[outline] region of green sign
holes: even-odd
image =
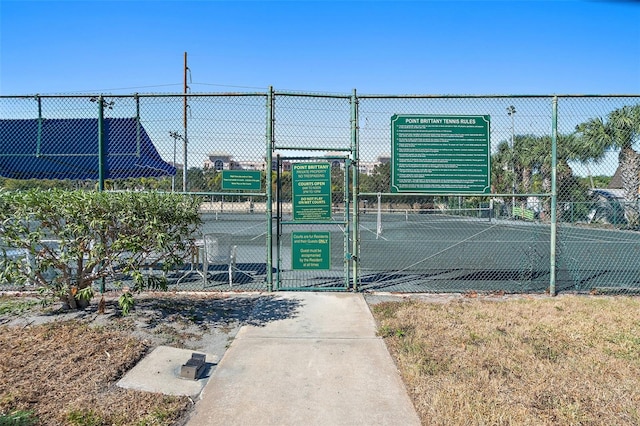
[[[331,220],[331,165],[327,162],[319,163],[297,163],[292,165],[293,221],[327,221]]]
[[[330,270],[330,232],[292,232],[292,270]]]
[[[256,170],[222,170],[222,190],[261,190],[261,172]]]
[[[394,115],[391,119],[392,139],[391,192],[396,193],[410,192],[427,193],[458,193],[481,194],[490,193],[490,119],[489,115],[473,116]]]

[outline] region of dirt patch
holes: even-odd
[[[259,325],[290,314],[272,295],[254,294],[211,294],[151,293],[137,296],[135,307],[128,316],[121,316],[115,297],[105,299],[103,314],[99,313],[97,303],[80,312],[64,312],[57,306],[42,308],[33,297],[17,294],[0,297],[0,395],[0,424],[105,425],[155,424],[162,425],[182,424],[194,401],[188,397],[177,397],[118,388],[115,383],[147,353],[157,346],[162,345],[201,351],[221,357],[243,324]]]

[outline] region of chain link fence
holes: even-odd
[[[565,290],[596,293],[637,294],[640,290],[640,272],[637,266],[640,250],[638,213],[638,200],[640,168],[637,151],[640,147],[640,97],[562,97],[558,102],[558,168],[557,172],[558,188],[558,260],[557,265],[558,291]]]
[[[637,153],[640,131],[640,96],[388,96],[345,94],[278,93],[271,90],[260,93],[0,97],[0,187],[5,191],[42,187],[96,190],[174,191],[201,198],[202,227],[196,235],[200,252],[174,276],[172,284],[176,289],[237,290],[346,290],[408,292],[568,292],[634,294],[640,290],[640,273],[636,265],[640,251],[639,212],[640,161]],[[418,139],[402,146],[394,141],[397,117],[459,120],[445,140],[454,156],[466,139],[464,120],[484,117],[487,135],[486,173],[490,182],[485,191],[467,191],[461,187],[433,190],[393,190],[403,172],[393,158],[405,154],[417,180],[430,181],[443,168],[454,175],[468,164],[448,165],[442,151],[428,148],[434,139],[434,129],[413,134]],[[316,174],[316,189],[307,190],[303,170],[329,163],[327,174]],[[418,148],[439,158],[439,165],[416,154]]]

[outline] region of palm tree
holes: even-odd
[[[568,178],[572,175],[572,171],[569,165],[570,161],[586,162],[594,158],[595,154],[584,151],[582,141],[574,135],[558,135],[557,144],[557,176],[558,185],[564,179]],[[551,188],[552,158],[551,160],[552,146],[552,141],[550,136],[544,136],[540,137],[533,137],[531,141],[532,146],[530,155],[533,159],[533,166],[541,176],[542,180],[542,190],[545,192],[550,192]]]
[[[545,138],[532,135],[515,135],[514,138],[513,150],[509,145],[509,141],[504,141],[499,144],[496,151],[492,157],[492,181],[494,184],[494,191],[503,192],[507,193],[515,190],[515,194],[522,193],[528,193],[532,192],[533,180],[534,176],[544,170],[544,160],[548,157],[550,162],[550,142],[545,145]],[[545,153],[547,149],[549,153]]]
[[[532,180],[534,172],[541,168],[540,156],[539,154],[540,138],[532,135],[518,135],[514,137],[514,168],[516,175],[516,192],[527,193],[532,191]]]
[[[514,188],[516,194],[536,192],[550,192],[552,167],[551,154],[552,141],[550,136],[516,135],[514,139],[514,148],[512,152],[507,141],[501,142],[492,158],[492,180],[495,192],[511,192]],[[573,181],[572,171],[569,165],[569,161],[578,161],[583,162],[592,159],[595,154],[583,149],[582,140],[572,135],[559,135],[557,143],[557,180],[560,191],[567,188]],[[548,218],[550,210],[550,199],[546,199],[542,209]],[[567,197],[569,195],[560,193],[560,199]]]
[[[507,193],[511,192],[513,180],[512,166],[513,164],[513,152],[507,141],[503,141],[498,145],[497,150],[492,156],[491,164],[492,172],[491,183],[492,181],[492,192],[501,193]]]
[[[625,216],[629,224],[634,227],[639,225],[638,198],[640,187],[640,158],[637,152],[633,149],[633,145],[640,137],[640,104],[633,106],[625,106],[609,113],[606,119],[599,118],[593,118],[584,123],[579,124],[576,128],[582,139],[585,155],[589,155],[597,161],[602,160],[607,149],[620,149],[619,160],[625,207]]]

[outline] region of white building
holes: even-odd
[[[264,158],[262,161],[234,161],[232,155],[224,152],[212,152],[208,154],[208,158],[204,161],[203,166],[206,169],[223,170],[265,170],[266,162]],[[373,173],[375,167],[382,164],[386,164],[390,162],[390,154],[385,154],[377,157],[376,161],[359,161],[358,168],[360,173],[369,175]],[[343,167],[344,163],[340,159],[331,158],[326,161],[331,161],[333,167]],[[282,167],[283,171],[291,171],[291,161],[282,161]],[[345,153],[330,153],[325,153],[325,157],[343,157]],[[271,170],[275,171],[277,168],[277,161],[274,156],[272,160],[272,165]]]

